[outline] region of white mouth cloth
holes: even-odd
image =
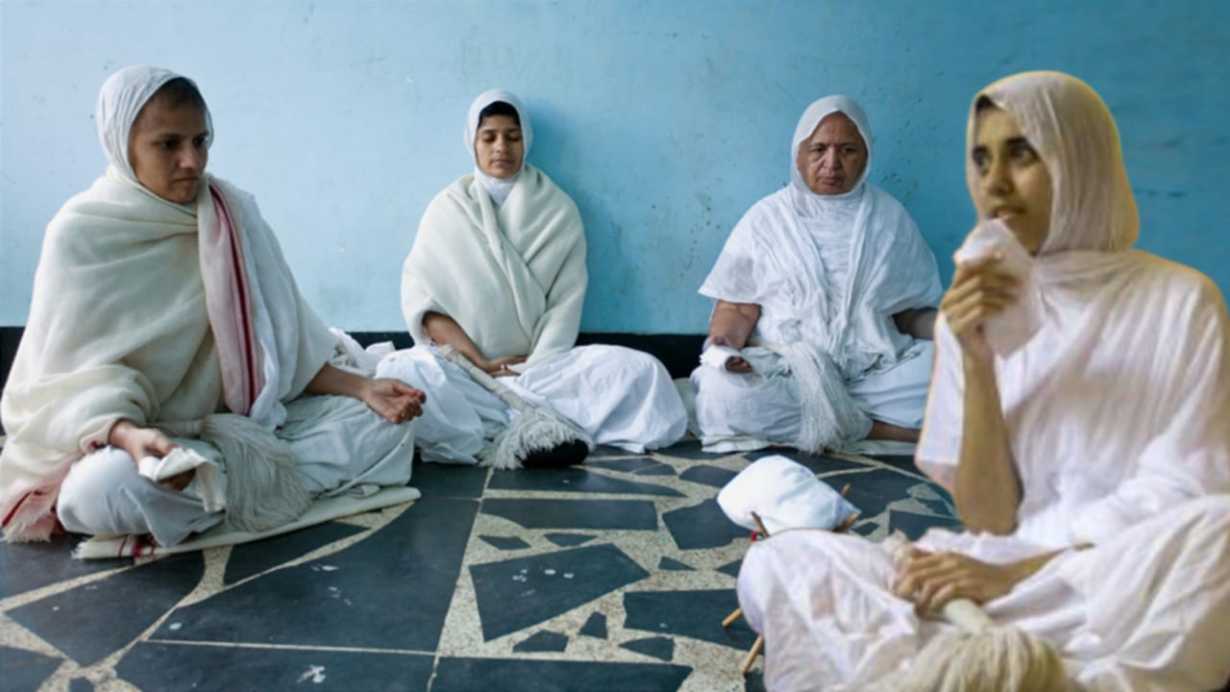
[[[726,484],[717,497],[718,504],[731,521],[750,530],[758,528],[752,513],[757,514],[770,534],[789,529],[806,528],[830,530],[840,525],[859,510],[805,467],[781,455],[774,455],[757,460]]]
[[[193,450],[178,446],[161,459],[151,456],[144,457],[138,463],[138,472],[143,476],[155,482],[161,482],[191,470],[196,470],[192,483],[196,492],[202,500],[206,511],[211,512],[223,511],[226,507],[225,489],[218,476],[219,470],[214,463]]]
[[[1002,221],[998,219],[991,219],[978,224],[954,255],[954,262],[959,266],[981,261],[998,253],[1002,256],[1000,265],[1005,272],[1017,279],[1019,289],[1018,300],[998,314],[986,320],[984,327],[987,341],[993,352],[1002,358],[1011,355],[1031,339],[1041,327],[1041,307],[1036,283],[1033,278],[1034,260]]]

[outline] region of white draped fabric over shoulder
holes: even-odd
[[[73,530],[89,533],[151,533],[165,546],[222,519],[204,511],[192,492],[178,493],[136,475],[136,465],[126,452],[106,446],[111,427],[120,418],[145,426],[192,421],[223,411],[246,415],[269,430],[313,417],[329,396],[295,402],[298,414],[286,410],[334,353],[336,339],[302,298],[273,233],[250,194],[206,173],[196,203],[182,206],[158,197],[138,181],[129,160],[127,139],[142,108],[163,85],[180,75],[158,68],[135,65],[113,74],[102,87],[96,120],[109,168],[90,188],[69,200],[48,225],[36,274],[30,315],[0,406],[8,437],[0,456],[0,508],[6,540],[46,538],[54,526],[57,503],[61,522]],[[341,476],[354,476],[343,466],[382,459],[405,469],[381,477],[409,480],[409,453],[393,460],[389,450],[406,443],[413,428],[388,425],[375,447],[350,449],[344,458],[310,445],[299,445],[300,459],[334,465]],[[386,425],[370,413],[360,424],[375,431]],[[203,456],[217,460],[217,450],[201,449]]]
[[[572,199],[539,169],[524,163],[507,188],[492,189],[490,177],[477,170],[446,187],[428,206],[403,269],[401,300],[407,326],[418,347],[386,357],[379,370],[381,376],[396,377],[426,392],[429,402],[420,425],[418,440],[425,460],[476,463],[475,453],[510,420],[507,407],[460,368],[439,358],[422,321],[431,312],[447,315],[461,327],[486,358],[528,356],[520,375],[505,381],[515,392],[535,405],[547,405],[582,428],[594,442],[639,451],[671,445],[686,432],[686,410],[664,367],[647,354],[612,346],[575,347],[587,283],[585,234],[580,215]],[[482,93],[469,108],[465,141],[471,156],[483,108],[501,101],[517,109],[527,153],[532,138],[530,116],[516,96],[498,89]],[[498,204],[493,195],[505,196]]]
[[[1010,446],[1022,489],[1015,533],[1004,536],[931,530],[915,544],[929,551],[955,551],[996,565],[1062,549],[1044,568],[983,608],[999,624],[1014,625],[1051,642],[1062,655],[1071,678],[1088,690],[1180,692],[1220,689],[1230,676],[1230,495],[1230,323],[1222,295],[1211,281],[1196,271],[1131,248],[1139,225],[1114,122],[1098,94],[1080,80],[1058,73],[1025,73],[996,82],[978,94],[1013,115],[1052,175],[1052,228],[1035,261],[1044,325],[1024,347],[994,364]],[[739,582],[740,601],[752,624],[770,641],[766,670],[769,689],[813,689],[818,681],[831,690],[892,689],[895,676],[944,625],[917,619],[909,603],[892,595],[892,561],[876,546],[857,538],[799,531],[756,544],[745,559]],[[937,327],[937,361],[917,463],[937,481],[950,487],[960,455],[964,399],[961,346],[941,318]],[[973,137],[975,110],[971,106],[969,140]]]
[[[744,354],[758,372],[738,375],[719,368],[701,366],[693,374],[699,430],[709,450],[753,449],[781,442],[807,449],[853,442],[866,436],[874,419],[909,429],[920,427],[932,356],[931,342],[919,341],[897,329],[892,316],[909,309],[935,307],[942,292],[935,259],[905,208],[888,193],[866,181],[874,152],[869,122],[857,103],[845,96],[829,96],[812,103],[800,118],[789,151],[791,184],[757,202],[736,225],[699,293],[715,300],[759,305],[761,313]],[[855,123],[867,147],[867,164],[852,190],[840,195],[819,195],[806,186],[795,164],[797,150],[827,116],[842,113]],[[809,421],[836,413],[840,421],[835,439],[819,440],[808,434]],[[810,360],[821,363],[819,377],[806,377]],[[817,379],[832,380],[825,396]]]

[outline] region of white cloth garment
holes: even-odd
[[[594,345],[575,348],[530,366],[520,376],[501,378],[519,397],[536,406],[546,406],[575,424],[597,444],[614,446],[634,453],[666,447],[680,440],[686,431],[686,412],[668,373],[659,361],[642,352],[615,346]],[[476,382],[459,367],[440,356],[433,346],[422,345],[393,354],[383,359],[377,372],[380,377],[395,377],[426,393],[429,404],[418,421],[417,440],[425,461],[476,464],[476,454],[510,421],[511,410],[495,395]]]
[[[1072,678],[1089,690],[1189,691],[1219,689],[1230,675],[1224,642],[1230,637],[1230,374],[1230,319],[1216,285],[1193,270],[1129,248],[1137,234],[1137,218],[1113,120],[1098,95],[1081,81],[1059,73],[1025,73],[995,83],[979,94],[1013,115],[1051,173],[1054,196],[1051,230],[1034,265],[1044,317],[1038,334],[1012,355],[994,361],[1010,446],[1023,494],[1013,535],[999,536],[931,530],[916,544],[925,550],[959,552],[990,563],[1003,563],[1087,543],[1093,548],[1063,552],[1008,594],[984,605],[996,623],[1015,625],[1052,642],[1064,658]],[[916,620],[909,603],[891,595],[892,565],[877,547],[856,538],[813,533],[784,535],[751,549],[740,576],[740,601],[751,622],[769,640],[766,681],[770,689],[800,689],[800,680],[823,681],[824,690],[893,689],[888,677],[924,646],[940,625]],[[960,451],[963,413],[963,374],[960,346],[942,318],[937,324],[937,366],[916,461],[936,481],[951,487]]]
[[[502,102],[509,104],[517,111],[522,132],[523,154],[523,167],[508,178],[497,178],[484,173],[476,162],[474,169],[474,177],[487,192],[495,206],[501,206],[511,192],[524,167],[524,160],[528,158],[533,139],[532,123],[519,98],[510,92],[500,89],[493,89],[482,93],[472,103],[468,112],[464,138],[467,150],[473,153],[475,149],[475,138],[479,127],[482,110],[493,103]]]
[[[906,309],[933,307],[942,294],[935,259],[908,213],[892,196],[866,181],[874,150],[867,118],[855,102],[844,96],[830,96],[814,102],[800,118],[790,147],[791,184],[756,203],[737,224],[699,293],[716,300],[760,305],[761,313],[748,345],[783,352],[802,349],[831,359],[848,391],[859,388],[859,381],[870,380],[868,392],[889,392],[885,401],[869,395],[853,401],[866,418],[845,436],[848,442],[866,436],[872,418],[908,428],[919,424],[929,376],[928,351],[929,345],[899,331],[891,318]],[[701,438],[709,449],[746,448],[799,441],[801,419],[815,417],[791,376],[744,375],[701,369],[693,373]],[[827,115],[842,112],[856,124],[868,149],[867,165],[852,191],[841,195],[817,195],[806,186],[795,165],[795,152]]]
[[[578,333],[587,282],[585,230],[574,201],[541,171],[524,163],[510,189],[496,192],[506,197],[497,205],[479,177],[467,174],[449,186],[431,201],[420,223],[413,247],[403,266],[401,304],[408,328],[416,343],[429,343],[422,322],[426,313],[435,311],[452,317],[488,358],[521,355],[533,362],[571,349]],[[513,94],[494,89],[479,96],[471,106],[467,119],[466,144],[471,155],[480,112],[490,103],[503,100],[518,109],[527,154],[533,138],[530,117]]]
[[[571,198],[538,169],[524,163],[506,199],[497,208],[488,189],[474,176],[466,175],[437,195],[428,206],[403,269],[402,307],[407,326],[418,347],[381,362],[380,375],[396,377],[427,392],[429,403],[420,422],[419,439],[425,459],[473,463],[475,453],[509,421],[504,404],[455,366],[437,357],[427,347],[433,343],[423,328],[423,316],[434,311],[454,319],[485,357],[529,356],[520,376],[506,382],[531,403],[550,407],[582,428],[596,442],[638,451],[670,445],[686,434],[687,413],[663,366],[647,354],[610,346],[575,348],[587,283],[585,234],[579,213]],[[529,117],[513,94],[499,90],[484,93],[470,106],[465,141],[473,156],[473,139],[481,110],[494,101],[504,101],[518,109],[527,151],[532,137]]]
[[[374,494],[380,487],[405,486],[411,476],[414,448],[414,426],[392,424],[373,414],[362,401],[342,396],[306,396],[287,403],[287,419],[276,435],[289,443],[301,482],[314,497],[348,495],[362,497]],[[65,528],[76,533],[112,535],[152,535],[159,546],[174,546],[193,534],[221,523],[225,513],[210,511],[203,501],[203,489],[196,478],[185,492],[176,492],[139,474],[128,452],[108,446],[85,456],[72,466],[63,484],[56,511]],[[224,465],[217,449],[202,440],[172,437],[173,441],[203,456],[221,471],[221,485],[225,487]]]
[[[286,404],[297,398],[333,353],[337,340],[302,299],[274,235],[250,195],[207,173],[195,205],[178,205],[162,199],[141,185],[128,165],[127,136],[144,103],[176,74],[157,68],[139,66],[122,69],[106,81],[100,95],[96,120],[110,167],[89,189],[70,199],[48,226],[36,275],[30,315],[0,406],[9,436],[0,455],[0,512],[7,541],[46,538],[54,525],[53,511],[62,481],[79,460],[105,446],[112,425],[122,417],[140,425],[193,421],[223,410],[226,386],[208,306],[212,247],[198,241],[217,221],[214,198],[222,199],[239,246],[254,341],[258,342],[263,386],[246,414],[270,430],[286,421]]]

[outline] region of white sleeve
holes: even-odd
[[[915,462],[921,470],[938,483],[951,491],[959,458],[963,421],[964,385],[961,363],[961,349],[942,314],[937,319],[935,327],[935,360],[920,440],[916,451]]]

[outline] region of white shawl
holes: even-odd
[[[437,312],[453,318],[487,358],[527,355],[531,363],[571,349],[578,334],[587,281],[585,237],[580,215],[572,199],[541,171],[525,163],[503,203],[497,206],[476,176],[466,175],[435,196],[424,214],[411,251],[403,266],[401,301],[409,332],[417,343],[430,343],[422,321],[427,312]],[[487,92],[477,101],[502,100],[516,104],[506,92]],[[471,108],[470,129],[477,128],[477,109]],[[524,132],[529,124],[525,111],[518,110]],[[472,154],[473,135],[466,137]]]
[[[780,344],[804,343],[830,356],[847,379],[854,379],[870,368],[887,368],[917,353],[913,338],[898,331],[891,316],[906,309],[936,306],[941,292],[936,261],[906,209],[889,194],[864,180],[871,165],[871,136],[865,115],[852,100],[839,96],[820,99],[807,109],[797,126],[790,153],[792,183],[756,203],[737,224],[699,293],[719,301],[760,304],[761,312],[751,343]],[[868,146],[868,162],[862,177],[851,192],[841,195],[817,195],[805,186],[795,166],[795,151],[826,115],[841,111],[854,121]],[[844,286],[833,286],[823,266],[816,236],[825,232],[848,234],[851,240]],[[851,225],[838,228],[821,227],[831,219],[854,219]],[[828,207],[849,207],[850,214],[830,214]]]
[[[1138,218],[1112,117],[1098,95],[1081,81],[1060,73],[1024,73],[993,84],[981,93],[1013,115],[1047,166],[1053,182],[1052,228],[1036,259],[1035,276],[1044,313],[1041,331],[1021,349],[994,364],[1011,447],[1023,490],[1015,540],[1055,548],[1083,542],[1097,543],[1188,499],[1230,490],[1230,319],[1218,287],[1196,271],[1129,248],[1137,236]],[[937,363],[916,461],[923,470],[947,486],[953,481],[961,443],[964,388],[960,346],[942,318],[937,325]],[[968,141],[972,142],[975,111],[971,106]]]
[[[800,119],[790,145],[791,184],[757,202],[737,224],[699,293],[716,300],[760,305],[761,313],[749,343],[782,353],[799,385],[804,419],[795,447],[815,452],[866,437],[872,423],[847,393],[845,382],[858,379],[871,370],[886,370],[921,353],[913,338],[898,331],[892,316],[907,309],[934,306],[942,293],[935,259],[906,210],[889,194],[866,182],[871,160],[871,137],[866,115],[852,99],[833,95],[812,103]],[[827,115],[841,111],[856,124],[868,149],[867,165],[851,192],[839,195],[817,195],[806,186],[794,162],[797,149]],[[849,238],[845,276],[829,275],[823,260],[823,239],[837,235]]]
[[[252,196],[208,175],[194,207],[169,203],[142,187],[120,163],[127,161],[127,139],[100,131],[107,127],[129,130],[144,102],[114,91],[139,91],[146,100],[174,73],[142,67],[123,70],[106,82],[99,104],[100,136],[112,165],[89,189],[69,200],[48,225],[35,280],[30,315],[0,405],[0,413],[9,435],[0,457],[0,515],[7,540],[47,537],[59,486],[72,463],[105,443],[112,425],[122,417],[143,425],[198,419],[220,410],[224,396],[223,379],[209,319],[203,269],[218,261],[198,239],[204,227],[217,223],[210,186],[222,196],[240,242],[255,336],[259,340],[264,385],[251,408],[251,418],[271,429],[284,420],[282,403],[298,396],[331,355],[336,340],[301,298],[273,234],[260,215]],[[109,108],[127,109],[121,115],[105,111]]]

